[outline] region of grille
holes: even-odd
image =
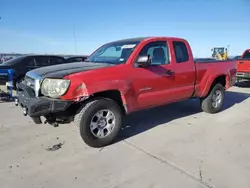
[[[35,79],[31,78],[32,77],[25,76],[24,82],[25,84],[33,89],[36,89],[34,88],[35,86]]]
[[[50,103],[44,103],[46,104],[38,105],[34,110],[34,112],[38,112],[50,109],[51,106]]]
[[[32,72],[28,72],[28,74],[27,72],[24,80],[24,83],[29,87],[35,92],[35,96],[38,97],[40,92],[40,85],[42,78],[41,76],[37,75]]]

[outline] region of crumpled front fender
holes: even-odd
[[[84,100],[89,97],[90,97],[95,94],[102,92],[115,90],[120,92],[123,105],[125,105],[128,111],[133,108],[135,92],[133,89],[131,81],[123,80],[114,80],[110,81],[104,81],[96,82],[92,84],[89,84],[81,83],[76,86],[71,86],[66,94],[60,98],[67,100],[71,100],[78,101]]]

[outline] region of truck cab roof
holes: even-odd
[[[182,38],[175,37],[159,36],[150,36],[146,37],[141,37],[129,38],[113,41],[108,43],[113,43],[128,42],[139,42],[147,40],[156,39],[156,40],[159,39],[168,39],[181,40],[185,40]]]

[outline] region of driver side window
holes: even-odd
[[[140,51],[139,56],[143,56],[147,55],[150,56],[152,63],[151,61],[151,65],[161,65],[168,64],[170,63],[169,58],[169,53],[168,47],[166,41],[158,41],[156,42],[152,42],[144,46],[142,50]]]

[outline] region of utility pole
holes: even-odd
[[[227,45],[227,51],[229,52],[230,45]]]
[[[227,45],[227,55],[229,58],[229,51],[230,45]]]
[[[73,25],[74,40],[74,45],[75,55],[77,52],[76,39],[75,28],[74,24]]]

